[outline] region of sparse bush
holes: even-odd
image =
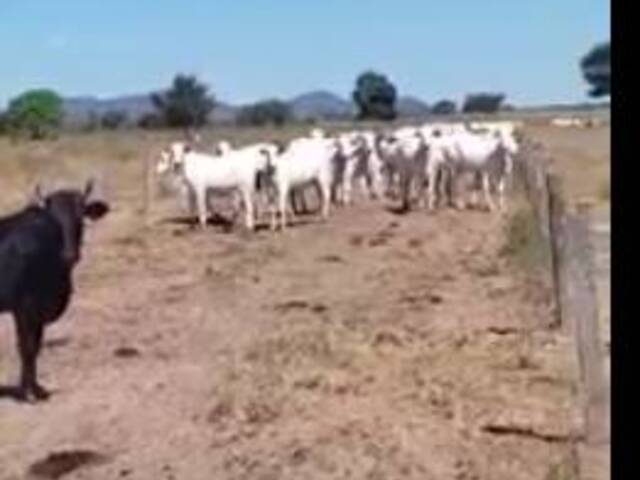
[[[5,112],[0,112],[0,135],[3,135],[7,133],[8,129],[8,124],[7,117]]]
[[[611,188],[610,181],[611,180],[607,179],[602,181],[599,188],[598,195],[601,201],[610,201],[611,197]]]
[[[63,117],[62,100],[54,91],[45,89],[27,91],[10,101],[6,116],[6,119],[10,132],[18,136],[25,135],[29,138],[34,140],[43,139],[54,136],[61,123]]]
[[[241,109],[237,117],[236,121],[238,125],[247,126],[264,126],[271,125],[279,127],[291,121],[293,117],[289,105],[285,102],[276,99],[259,102],[253,105],[246,106]]]
[[[117,110],[112,110],[105,113],[100,120],[100,123],[103,128],[110,130],[115,130],[121,127],[125,124],[127,120],[127,116],[126,112]]]
[[[145,129],[151,129],[160,128],[165,125],[163,120],[161,116],[155,113],[146,113],[140,117],[137,123],[138,127]]]
[[[438,102],[431,108],[431,113],[435,115],[447,115],[456,113],[457,108],[455,102],[446,99]]]
[[[463,104],[462,111],[465,113],[494,113],[498,111],[502,102],[504,101],[506,95],[498,93],[478,93],[467,95]]]
[[[535,270],[542,265],[548,265],[548,261],[550,253],[550,246],[541,235],[539,230],[534,212],[530,206],[524,206],[512,213],[507,222],[505,228],[505,242],[501,249],[500,254],[511,259],[520,266],[528,270]]]
[[[87,121],[82,126],[82,130],[86,132],[92,132],[96,130],[100,127],[100,118],[97,112],[91,110],[88,115]]]
[[[206,124],[208,116],[215,106],[215,98],[208,93],[208,86],[199,82],[197,77],[178,74],[174,79],[171,87],[165,92],[152,94],[151,99],[154,106],[157,110],[158,115],[163,119],[163,123],[171,127],[200,127]]]
[[[577,480],[578,477],[575,466],[571,464],[570,460],[566,460],[555,464],[551,465],[546,475],[545,480]]]

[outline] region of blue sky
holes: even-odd
[[[69,96],[86,95],[107,96],[145,92],[166,86],[178,71],[196,74],[208,83],[221,101],[244,102],[266,97],[288,97],[313,89],[327,89],[348,97],[357,74],[369,67],[387,74],[402,94],[415,94],[430,103],[445,97],[459,101],[468,91],[505,91],[509,101],[519,105],[586,100],[585,89],[578,67],[578,58],[597,42],[610,39],[610,1],[591,0],[207,0],[0,0],[0,58],[3,66],[0,78],[0,105],[24,89],[47,86]]]

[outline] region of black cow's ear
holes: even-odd
[[[99,200],[93,200],[85,205],[84,214],[85,216],[94,221],[98,220],[109,212],[109,206],[106,202]]]

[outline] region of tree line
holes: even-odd
[[[192,75],[177,74],[167,90],[151,94],[150,99],[155,112],[142,115],[135,123],[141,128],[156,128],[165,127],[197,128],[205,125],[218,102],[207,86]],[[32,139],[42,139],[55,136],[61,127],[64,115],[62,98],[55,92],[47,88],[28,91],[11,100],[6,111],[0,113],[0,132],[25,136]],[[383,74],[369,69],[357,77],[352,95],[352,99],[357,109],[356,120],[393,120],[398,116],[397,105],[398,95],[396,86]],[[595,98],[610,95],[610,43],[606,42],[595,46],[579,59],[579,65],[583,78],[589,86],[588,95]],[[448,115],[456,113],[493,113],[514,108],[504,103],[505,95],[501,93],[480,92],[467,95],[459,107],[452,99],[439,100],[427,109],[431,115]],[[268,99],[241,108],[236,117],[236,124],[243,126],[281,126],[294,120],[289,103],[278,99]],[[99,115],[92,111],[84,127],[86,130],[103,129],[113,130],[131,123],[124,111],[112,110]]]

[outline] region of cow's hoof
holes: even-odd
[[[40,385],[36,384],[30,389],[33,394],[34,399],[38,401],[43,401],[49,399],[51,395],[49,391]]]

